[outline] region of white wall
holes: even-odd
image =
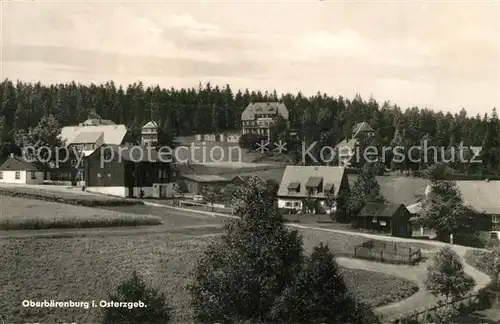
[[[302,208],[302,201],[299,199],[298,199],[278,198],[278,208],[282,208],[293,209],[301,210]],[[287,202],[291,204],[291,206],[287,206]]]
[[[27,179],[27,172],[25,171],[0,171],[3,175],[3,179],[0,179],[0,183],[9,183],[22,184],[26,184],[27,182],[26,177]],[[16,180],[15,176],[17,172],[19,172],[20,178]],[[42,177],[42,181],[43,183],[43,179]]]
[[[85,191],[91,192],[104,194],[109,195],[122,197],[126,197],[127,195],[127,188],[123,187],[86,187]]]

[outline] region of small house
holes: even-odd
[[[323,204],[331,192],[333,196],[343,195],[347,196],[349,192],[349,183],[345,167],[321,166],[292,166],[288,165],[284,171],[278,191],[278,207],[280,208],[301,210],[304,199],[311,198],[316,200]]]
[[[409,224],[410,214],[408,210],[403,204],[381,203],[372,203],[368,202],[359,213],[357,217],[357,224],[358,228],[387,233],[399,237],[411,237],[411,228]]]
[[[198,195],[202,194],[204,187],[208,186],[212,186],[219,185],[224,186],[230,183],[228,179],[218,175],[212,175],[190,174],[181,174],[180,177],[179,184],[181,188],[189,193],[194,195]]]
[[[0,167],[0,183],[25,184],[43,184],[46,176],[45,168],[39,163],[26,161],[23,157],[19,157],[12,154]]]

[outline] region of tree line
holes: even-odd
[[[222,87],[207,84],[187,89],[165,88],[158,86],[145,86],[140,82],[124,86],[117,86],[112,81],[98,85],[94,84],[86,85],[74,83],[46,85],[39,83],[14,82],[7,79],[0,84],[0,153],[4,155],[13,150],[16,144],[15,135],[23,131],[27,133],[41,121],[43,117],[53,116],[60,127],[80,123],[94,113],[105,119],[110,119],[135,131],[150,120],[155,120],[161,128],[180,136],[237,130],[241,129],[241,113],[250,102],[281,101],[288,107],[290,127],[300,131],[306,141],[333,145],[345,138],[350,138],[353,125],[362,121],[368,122],[376,131],[375,141],[378,145],[387,146],[396,144],[405,146],[420,145],[423,139],[433,145],[441,147],[455,147],[462,142],[466,146],[483,146],[484,166],[481,171],[496,174],[500,171],[500,124],[495,107],[490,114],[470,116],[464,108],[458,113],[435,111],[428,108],[410,107],[404,109],[396,104],[387,101],[380,103],[372,98],[365,100],[359,94],[351,99],[321,93],[308,97],[300,92],[296,94],[243,90],[233,91],[229,85]]]

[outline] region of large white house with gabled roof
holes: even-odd
[[[347,195],[349,191],[349,183],[345,167],[323,166],[287,166],[284,172],[278,191],[278,208],[301,210],[303,200],[309,197],[323,202],[326,198],[328,193],[330,192],[337,196],[341,194]]]
[[[258,102],[254,103],[250,103],[241,114],[242,128],[242,134],[252,133],[262,135],[270,136],[270,128],[274,125],[279,115],[287,121],[289,118],[288,109],[284,103],[276,102]]]

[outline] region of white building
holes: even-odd
[[[285,169],[278,192],[278,204],[279,208],[301,210],[303,200],[309,197],[314,199],[318,199],[321,203],[326,199],[328,192],[332,192],[336,197],[340,193],[348,194],[349,190],[349,183],[345,167],[321,166],[289,166]]]
[[[147,147],[155,147],[158,145],[159,137],[159,127],[156,122],[152,121],[151,121],[142,127],[141,132],[141,145]]]
[[[27,161],[22,157],[17,157],[12,154],[0,167],[0,183],[19,184],[43,184],[46,175],[42,167],[36,165]]]

